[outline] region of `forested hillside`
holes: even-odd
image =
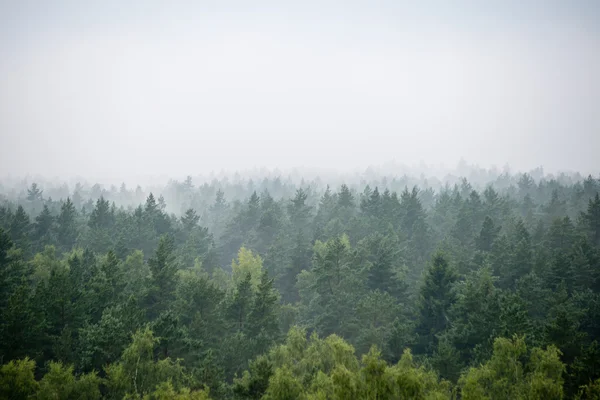
[[[449,183],[422,179],[373,177],[348,184],[266,178],[261,181],[225,179],[195,185],[193,179],[174,181],[156,191],[84,185],[31,184],[25,189],[0,185],[0,399],[414,399],[600,399],[600,180],[596,178],[551,177],[504,174],[472,184],[466,178]]]

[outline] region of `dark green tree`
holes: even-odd
[[[588,205],[587,212],[581,214],[584,226],[588,233],[592,242],[599,246],[600,246],[600,194],[596,192],[594,199],[590,199]]]
[[[28,251],[30,242],[30,237],[29,237],[31,229],[30,217],[29,216],[21,205],[19,205],[11,221],[9,230],[11,235],[12,240],[16,243],[18,247],[22,248],[24,251]]]
[[[155,318],[162,312],[168,309],[174,298],[177,279],[176,274],[178,268],[175,259],[173,239],[169,236],[162,236],[155,253],[148,261],[151,273],[150,284],[147,295],[146,304],[148,315],[151,319]]]
[[[183,226],[184,231],[189,234],[189,232],[191,232],[194,227],[196,227],[200,219],[200,216],[198,216],[195,210],[191,208],[189,208],[181,218],[181,222]]]
[[[234,329],[238,332],[247,332],[248,328],[248,321],[250,312],[252,311],[254,296],[251,280],[251,275],[249,272],[242,281],[238,284],[228,307],[228,315]]]
[[[74,205],[70,198],[67,199],[63,204],[62,202],[60,213],[57,219],[57,236],[58,242],[63,249],[71,249],[74,245],[78,235],[76,219],[77,217],[77,213]]]
[[[44,244],[50,244],[54,241],[50,236],[52,229],[53,231],[54,218],[51,213],[47,205],[44,205],[42,212],[35,218],[35,222],[33,228],[33,240],[40,242],[45,237]]]
[[[256,350],[257,354],[260,354],[267,350],[280,336],[278,318],[278,295],[276,291],[273,287],[273,279],[269,278],[268,274],[265,270],[261,277],[260,285],[259,283],[248,318],[248,323],[247,332],[252,337],[257,338],[259,346]]]
[[[32,202],[42,200],[43,190],[42,190],[38,187],[37,183],[33,182],[28,190],[27,188],[27,200]]]
[[[438,253],[434,257],[425,275],[425,279],[421,287],[418,305],[419,314],[416,332],[419,336],[419,345],[416,347],[422,352],[432,352],[437,343],[437,335],[443,332],[449,325],[450,309],[456,301],[456,295],[454,290],[454,286],[457,280],[456,274],[444,256]]]
[[[338,194],[338,203],[339,207],[343,207],[352,208],[354,207],[354,197],[346,184],[342,184],[342,185]]]
[[[479,235],[476,240],[476,245],[478,250],[486,252],[490,252],[495,241],[499,234],[500,227],[496,227],[492,219],[488,216],[486,216],[481,229]]]

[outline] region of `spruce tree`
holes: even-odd
[[[74,205],[70,198],[67,199],[61,206],[61,210],[57,220],[57,235],[59,244],[66,250],[70,249],[74,246],[77,236],[77,230],[76,219],[77,213]]]
[[[456,300],[456,295],[454,291],[454,285],[457,280],[457,275],[447,261],[444,255],[437,253],[434,257],[426,273],[424,282],[420,289],[420,293],[418,305],[419,315],[416,332],[419,336],[419,344],[418,349],[422,352],[432,352],[437,343],[437,335],[445,330],[449,325],[449,311]]]
[[[176,274],[178,268],[175,260],[173,239],[169,236],[162,236],[154,255],[147,261],[150,268],[151,276],[146,303],[148,314],[151,319],[156,317],[163,311],[167,310],[174,297],[177,277]]]

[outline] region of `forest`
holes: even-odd
[[[600,399],[600,177],[560,174],[505,173],[437,180],[415,177],[364,176],[344,182],[271,176],[253,179],[238,176],[197,182],[191,177],[153,187],[105,186],[98,184],[24,180],[0,184],[0,398],[5,399],[431,399]]]

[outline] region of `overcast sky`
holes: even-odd
[[[153,174],[181,176],[264,166],[270,168],[314,167],[349,169],[387,162],[443,164],[453,166],[462,158],[482,166],[510,164],[515,170],[543,166],[548,171],[563,169],[600,172],[600,1],[419,1],[417,6],[399,1],[161,1],[0,1],[0,176],[34,174],[63,177],[78,175],[116,178]]]

